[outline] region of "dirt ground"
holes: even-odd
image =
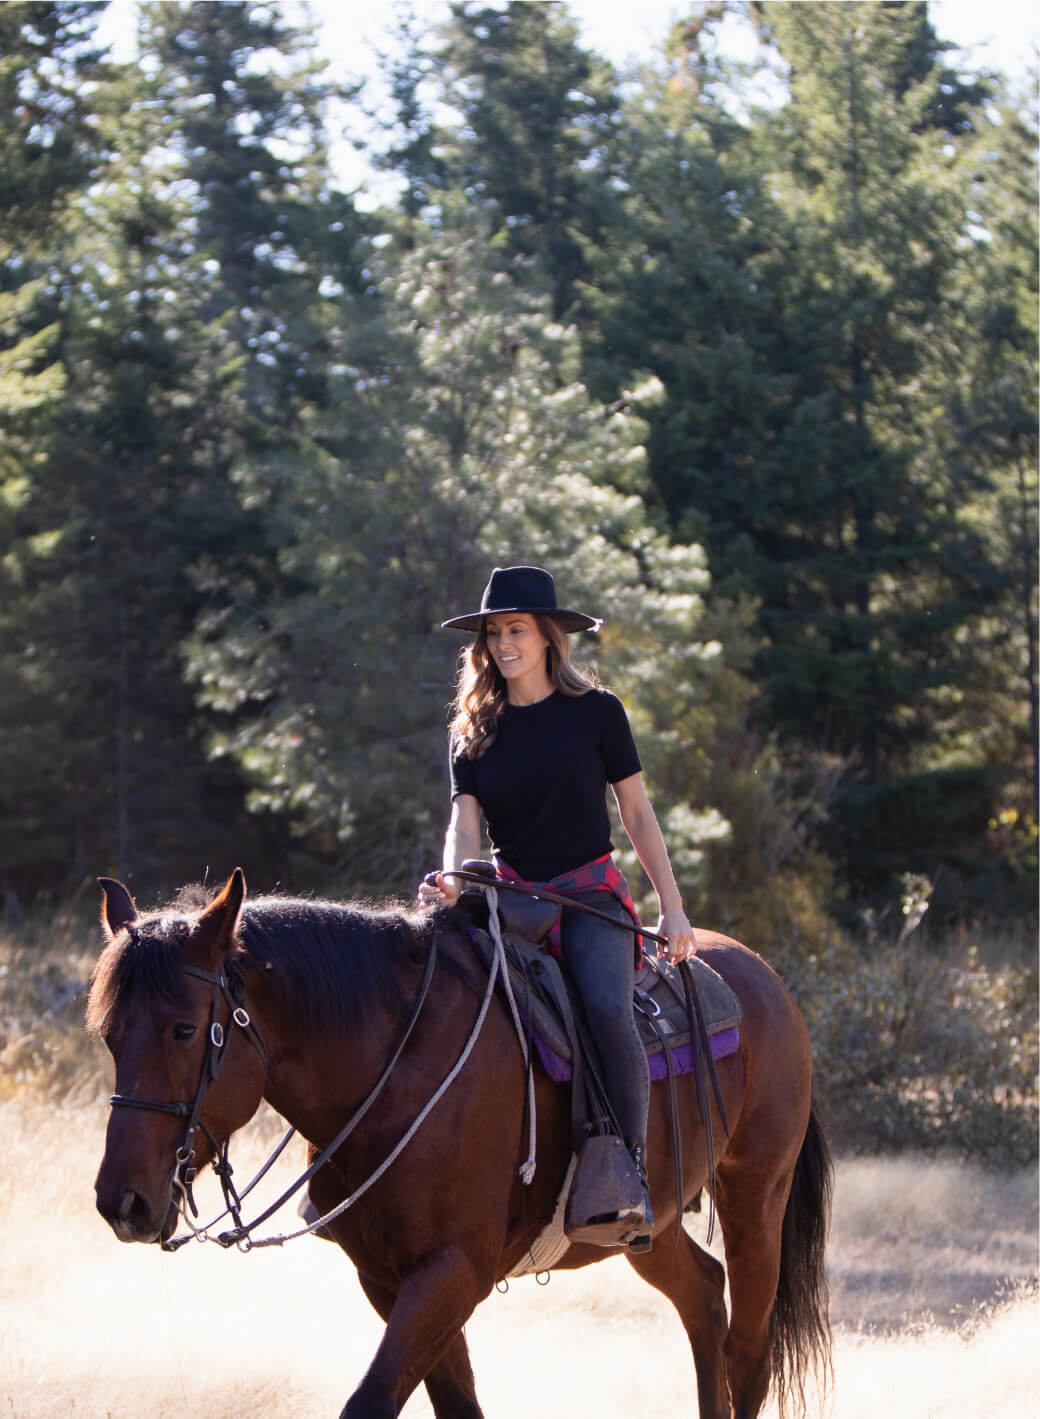
[[[17,1101],[0,1107],[4,1151],[0,1172],[0,1412],[23,1419],[201,1419],[217,1412],[259,1419],[332,1419],[364,1371],[378,1342],[381,1325],[364,1300],[349,1262],[333,1247],[310,1239],[248,1256],[193,1244],[174,1256],[117,1243],[93,1211],[92,1181],[103,1145],[104,1109],[94,1106],[59,1112]],[[995,1175],[954,1163],[902,1158],[839,1161],[829,1259],[835,1344],[835,1381],[829,1399],[809,1412],[831,1419],[979,1419],[998,1412],[1006,1419],[1040,1417],[1036,1173]],[[487,1419],[594,1414],[603,1419],[645,1411],[695,1414],[695,1384],[686,1340],[672,1309],[617,1259],[574,1273],[556,1273],[544,1289],[528,1277],[484,1302],[466,1328]],[[259,1131],[239,1148],[236,1164],[244,1175],[261,1155]],[[427,1419],[431,1412],[422,1390],[405,1406],[405,1419]]]

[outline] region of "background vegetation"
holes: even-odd
[[[1035,1151],[1037,241],[1035,95],[1013,95],[1001,75],[953,70],[923,3],[742,6],[761,41],[753,71],[726,63],[715,39],[729,4],[693,4],[649,67],[624,79],[583,46],[563,3],[453,4],[449,22],[431,32],[403,8],[385,76],[393,101],[367,155],[393,182],[383,206],[344,188],[331,157],[339,126],[372,97],[332,81],[311,33],[269,3],[157,1],[142,8],[138,62],[114,64],[94,43],[102,3],[7,0],[0,14],[0,866],[7,922],[3,1055],[10,1080],[57,1066],[24,1042],[61,1016],[80,911],[98,871],[123,877],[148,902],[187,880],[242,864],[255,888],[405,894],[437,859],[446,810],[445,710],[458,642],[438,622],[476,600],[491,565],[532,560],[555,568],[567,599],[605,614],[604,633],[581,648],[629,705],[691,915],[739,934],[782,968],[809,1014],[838,1133],[863,1145],[903,1140],[1019,1157]],[[755,106],[755,70],[770,66],[776,101]]]

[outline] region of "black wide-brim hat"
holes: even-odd
[[[550,616],[567,632],[599,629],[602,620],[577,611],[558,608],[554,580],[549,572],[537,567],[520,566],[494,569],[484,591],[479,611],[444,621],[442,627],[478,632],[487,616],[514,613],[524,613]]]

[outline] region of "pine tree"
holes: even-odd
[[[448,169],[451,184],[485,205],[493,201],[507,246],[518,257],[536,258],[552,292],[552,317],[572,319],[577,283],[586,272],[580,238],[594,230],[604,148],[613,128],[617,108],[616,79],[609,66],[579,45],[577,27],[557,0],[534,5],[510,0],[502,10],[465,3],[453,4],[444,57],[451,82],[449,96],[462,115],[462,128],[440,146],[450,150]]]
[[[848,852],[853,876],[904,870],[917,841],[928,868],[942,858],[942,820],[986,821],[1000,777],[977,754],[969,777],[939,781],[963,686],[986,683],[977,632],[998,612],[1001,580],[966,515],[974,495],[957,475],[948,432],[949,371],[970,349],[963,321],[971,205],[969,155],[981,88],[949,75],[923,5],[755,5],[765,33],[789,68],[789,100],[773,112],[749,117],[736,110],[708,41],[709,12],[673,32],[668,66],[631,96],[617,162],[624,179],[586,298],[598,321],[589,364],[602,397],[641,368],[658,375],[665,394],[651,415],[650,472],[674,525],[705,540],[716,592],[754,596],[763,643],[756,659],[760,724],[779,733],[785,759],[794,750],[852,764],[832,848]],[[880,860],[881,821],[894,859]]]
[[[30,870],[43,861],[54,867],[66,849],[62,757],[67,720],[60,702],[61,677],[47,647],[50,608],[46,588],[47,571],[63,534],[62,523],[41,493],[48,455],[65,388],[60,325],[54,312],[65,270],[56,253],[69,236],[69,206],[95,172],[104,144],[82,81],[97,70],[99,52],[91,42],[92,22],[101,4],[10,3],[0,8],[0,859],[5,889],[26,891],[34,884]]]
[[[318,451],[293,488],[267,500],[283,565],[299,583],[293,595],[259,606],[245,598],[236,615],[213,620],[196,642],[191,663],[205,701],[231,718],[216,750],[234,754],[256,782],[254,804],[289,812],[312,849],[328,854],[353,890],[409,889],[438,860],[447,810],[445,715],[458,639],[438,629],[441,618],[475,600],[491,566],[527,562],[555,566],[568,595],[603,609],[609,623],[594,650],[608,678],[630,699],[637,724],[654,725],[650,760],[666,818],[673,807],[683,830],[675,851],[692,891],[707,829],[724,830],[716,817],[702,815],[712,720],[708,689],[722,673],[717,648],[701,639],[705,571],[699,549],[669,545],[643,508],[642,425],[622,407],[606,408],[588,399],[573,331],[552,322],[543,299],[519,289],[478,219],[456,210],[442,233],[432,235],[385,276],[386,352],[373,377],[359,359],[339,407],[367,432],[362,458],[343,445],[339,459]]]
[[[243,838],[241,786],[232,760],[207,760],[199,712],[183,675],[180,646],[202,607],[220,603],[238,578],[271,578],[260,524],[234,494],[242,464],[256,477],[273,478],[296,457],[303,426],[325,396],[330,360],[326,316],[342,280],[355,280],[353,208],[330,184],[320,141],[322,89],[279,60],[279,44],[290,54],[299,40],[265,6],[160,6],[147,10],[141,65],[103,75],[91,98],[95,120],[118,149],[110,169],[76,202],[54,308],[64,390],[36,480],[31,513],[40,549],[21,633],[34,647],[36,681],[46,684],[50,718],[26,731],[52,769],[33,783],[15,779],[24,815],[42,823],[61,787],[52,845],[28,838],[22,855],[35,860],[36,881],[74,880],[90,866],[166,884],[222,859],[229,831],[238,827],[239,852],[264,858],[263,876],[274,875],[256,818]]]
[[[649,414],[650,476],[674,526],[703,537],[712,556],[715,588],[760,593],[753,579],[745,577],[740,545],[771,519],[770,490],[761,470],[787,399],[791,377],[783,365],[780,298],[786,226],[766,188],[766,173],[745,129],[712,95],[711,86],[721,77],[700,51],[704,23],[677,25],[663,68],[648,71],[626,107],[611,161],[620,175],[598,242],[586,244],[591,276],[582,296],[594,317],[586,336],[586,367],[596,392],[605,400],[642,370],[655,374],[664,392]]]
[[[948,103],[940,48],[919,6],[762,7],[781,53],[791,66],[791,99],[776,116],[772,160],[797,259],[797,272],[785,288],[784,328],[794,380],[771,482],[783,491],[772,539],[760,541],[761,620],[770,642],[758,661],[773,713],[787,735],[811,736],[854,762],[838,808],[837,835],[858,886],[879,886],[909,865],[932,873],[945,863],[947,887],[955,900],[960,866],[982,850],[980,827],[997,809],[1002,775],[978,744],[969,760],[950,760],[950,708],[987,670],[977,651],[978,631],[997,608],[1001,585],[965,516],[967,491],[951,453],[946,418],[949,364],[965,357],[972,339],[962,322],[962,293],[969,257],[970,90]]]
[[[1027,821],[1034,815],[1040,790],[1037,625],[1037,433],[1036,408],[1038,329],[1037,316],[1036,131],[1035,85],[1033,96],[1005,94],[991,121],[980,125],[972,148],[974,239],[963,279],[964,357],[948,372],[952,389],[948,455],[951,470],[964,490],[959,517],[976,549],[977,579],[1000,591],[996,604],[987,604],[972,633],[979,671],[965,682],[952,743],[968,739],[996,762],[1028,764],[1032,794],[1023,793],[1025,775],[1016,775],[1012,815]],[[994,703],[1007,706],[994,714]]]
[[[789,407],[767,478],[777,499],[759,547],[764,626],[771,642],[761,665],[774,710],[784,724],[827,738],[838,752],[858,752],[869,774],[893,766],[929,728],[921,707],[946,674],[942,646],[963,614],[955,590],[938,572],[944,547],[956,537],[948,498],[935,497],[934,410],[919,395],[936,347],[953,328],[951,301],[965,211],[954,156],[943,152],[944,137],[928,122],[935,87],[931,73],[913,83],[907,72],[907,46],[917,40],[916,7],[852,6],[763,8],[791,72],[791,99],[777,115],[772,149],[798,266],[786,286],[783,325],[792,384]]]
[[[142,41],[158,62],[151,97],[171,114],[167,139],[181,158],[184,179],[192,185],[196,249],[214,264],[207,318],[227,317],[229,332],[243,354],[246,402],[258,438],[287,427],[305,406],[322,401],[329,358],[320,314],[330,287],[359,279],[355,245],[364,228],[349,198],[330,182],[326,113],[331,98],[348,98],[352,91],[325,80],[314,34],[287,24],[273,5],[234,0],[217,5],[201,0],[161,0],[144,8]]]
[[[99,136],[84,83],[97,75],[101,52],[92,42],[93,22],[105,7],[103,0],[30,0],[10,0],[0,8],[0,237],[23,244],[46,235],[51,224],[61,219],[66,201],[91,177],[98,154]]]
[[[384,147],[370,155],[376,169],[393,174],[402,185],[398,205],[406,243],[410,241],[421,215],[435,199],[435,191],[447,185],[444,162],[437,149],[438,133],[427,91],[432,94],[437,88],[437,62],[430,48],[431,28],[420,25],[415,14],[399,1],[396,10],[391,50],[380,54],[380,66],[392,107],[392,117],[380,119],[386,138]]]

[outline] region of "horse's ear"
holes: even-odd
[[[211,936],[210,947],[215,953],[222,954],[233,937],[246,893],[244,872],[237,866],[223,888],[199,916],[195,926],[195,933],[202,932]]]
[[[103,893],[101,909],[101,925],[107,939],[111,941],[122,928],[138,919],[138,912],[133,898],[127,888],[118,880],[99,876],[98,881]]]

